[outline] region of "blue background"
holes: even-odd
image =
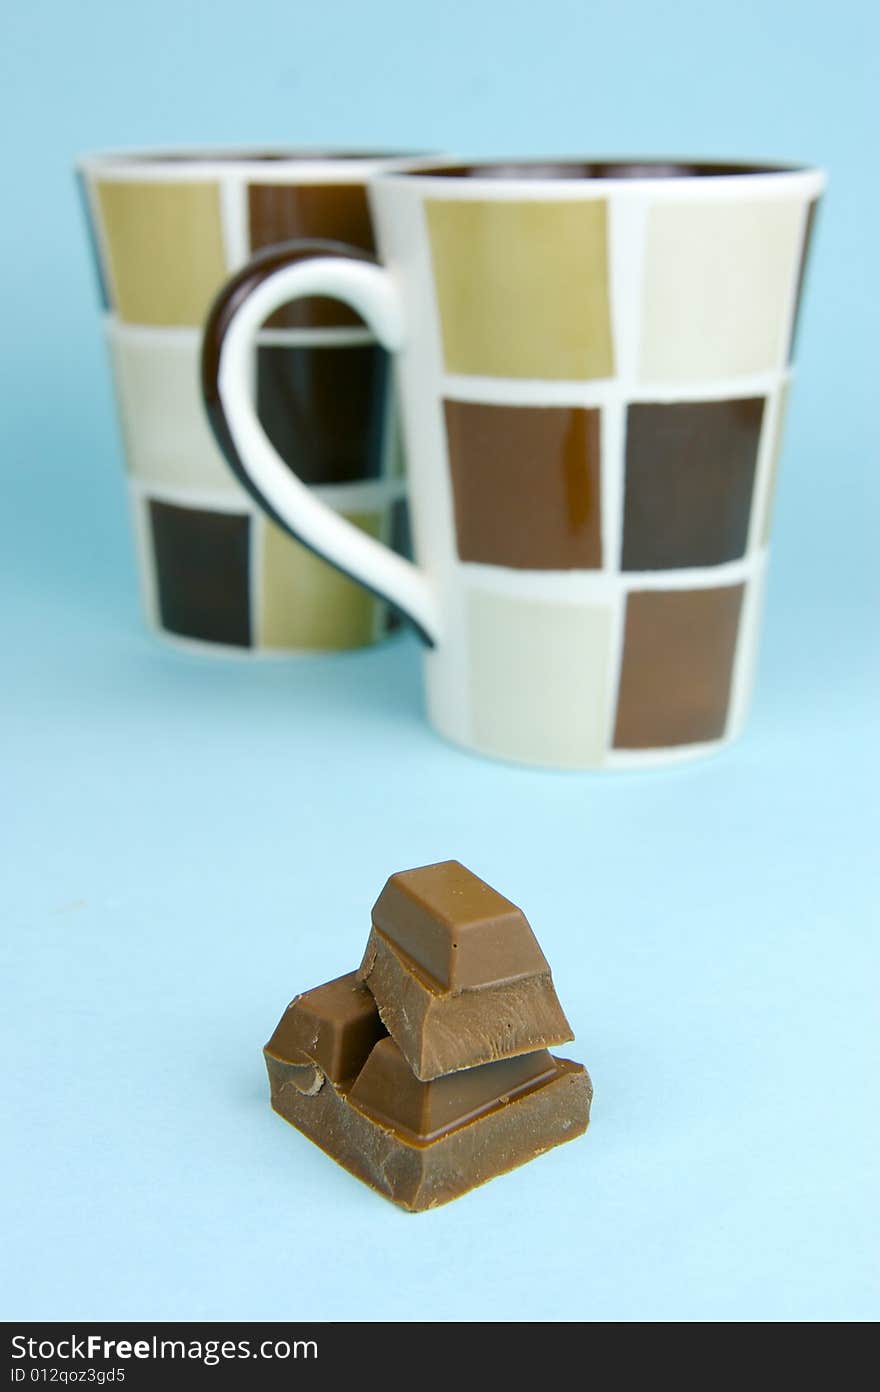
[[[5,17],[3,288],[4,697],[3,1086],[7,1132],[0,1154],[5,1318],[394,1318],[658,1321],[876,1319],[877,1188],[876,707],[876,248],[878,215],[868,57],[878,50],[876,5],[746,0],[731,8],[647,0],[301,4],[285,0],[64,4],[31,0]],[[439,742],[422,719],[418,645],[408,635],[370,653],[290,661],[208,660],[166,649],[140,625],[117,439],[91,269],[69,170],[76,153],[95,148],[199,140],[410,146],[488,153],[605,152],[805,158],[828,166],[832,178],[815,245],[785,457],[756,704],[746,738],[717,759],[662,773],[591,776],[529,772],[474,759]],[[432,1215],[406,1217],[348,1177],[269,1111],[260,1048],[289,997],[358,963],[372,901],[391,870],[456,855],[525,908],[544,946],[597,1089],[593,1127],[584,1138]]]

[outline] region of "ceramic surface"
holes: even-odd
[[[389,610],[269,521],[230,471],[207,426],[199,385],[201,326],[218,289],[255,251],[292,238],[332,238],[371,252],[375,241],[365,186],[367,177],[390,162],[378,156],[214,150],[96,157],[82,161],[79,171],[99,269],[108,343],[121,423],[145,607],[150,620],[166,635],[255,652],[354,647],[372,642],[388,631]],[[328,506],[371,535],[394,544],[396,512],[405,506],[403,473],[387,356],[358,315],[337,301],[321,297],[280,307],[257,333],[251,365],[259,417],[283,460],[313,487]]]
[[[426,672],[429,713],[440,732],[462,745],[503,758],[568,767],[625,767],[685,758],[719,748],[743,727],[754,670],[773,490],[805,262],[823,174],[803,167],[594,164],[441,167],[377,177],[369,190],[382,258],[389,269],[320,257],[257,274],[249,297],[213,326],[213,371],[206,375],[209,409],[231,458],[275,516],[323,555],[406,610],[428,641]],[[283,299],[319,291],[336,295],[358,309],[397,358],[412,497],[416,568],[338,523],[283,472],[244,391],[246,352],[261,318]]]

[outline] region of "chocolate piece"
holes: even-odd
[[[354,972],[298,996],[291,1002],[264,1050],[268,1058],[298,1067],[313,1061],[334,1084],[346,1084],[360,1072],[374,1045],[385,1033],[373,997],[357,980]]]
[[[349,1102],[388,1128],[424,1144],[504,1104],[555,1075],[556,1069],[550,1054],[545,1050],[453,1073],[429,1082],[422,1082],[414,1076],[397,1044],[389,1036],[376,1044],[349,1093]]]
[[[300,1084],[306,1070],[283,1063],[266,1053],[273,1108],[346,1169],[398,1205],[412,1212],[436,1207],[582,1133],[587,1129],[592,1093],[590,1078],[582,1065],[547,1055],[553,1070],[508,1102],[499,1099],[494,1108],[452,1127],[426,1143],[368,1115],[349,1100],[350,1094],[327,1081],[309,1094]]]
[[[372,923],[408,955],[444,989],[459,990],[514,980],[549,970],[548,964],[522,911],[456,861],[448,861],[392,875],[373,907]]]
[[[383,1021],[417,1077],[425,1082],[444,1074],[566,1042],[574,1037],[554,990],[549,966],[524,915],[518,908],[454,860],[391,876],[374,907],[372,930],[358,975],[375,997]]]
[[[587,1130],[593,1086],[584,1066],[549,1054],[546,1044],[572,1036],[554,992],[547,963],[522,912],[455,861],[393,875],[375,905],[370,940],[362,968],[293,999],[264,1050],[273,1108],[349,1171],[400,1206],[414,1212],[442,1204]]]

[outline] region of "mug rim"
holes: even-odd
[[[827,181],[827,171],[815,164],[787,161],[713,159],[708,157],[560,156],[540,156],[483,158],[453,162],[443,157],[420,161],[417,167],[385,170],[378,177],[383,181],[420,180],[437,189],[498,191],[547,189],[571,192],[588,188],[624,189],[650,186],[656,189],[737,189],[749,181],[762,186],[779,179],[786,184],[807,178],[821,192]]]
[[[75,159],[75,168],[82,173],[116,177],[140,176],[152,179],[164,175],[179,178],[182,171],[202,175],[226,171],[261,172],[266,175],[276,171],[300,168],[305,172],[330,168],[343,171],[359,172],[368,178],[370,172],[391,172],[393,165],[418,161],[436,162],[443,159],[442,155],[416,151],[360,149],[350,147],[290,146],[254,143],[245,145],[215,144],[144,147],[86,152]]]

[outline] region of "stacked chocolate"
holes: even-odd
[[[549,966],[522,911],[458,863],[451,861],[392,875],[374,907],[371,933],[360,969],[293,999],[264,1050],[274,1109],[349,1170],[402,1207],[416,1211],[439,1205],[583,1132],[588,1126],[592,1087],[584,1066],[551,1055],[547,1049],[574,1037],[555,994]]]

